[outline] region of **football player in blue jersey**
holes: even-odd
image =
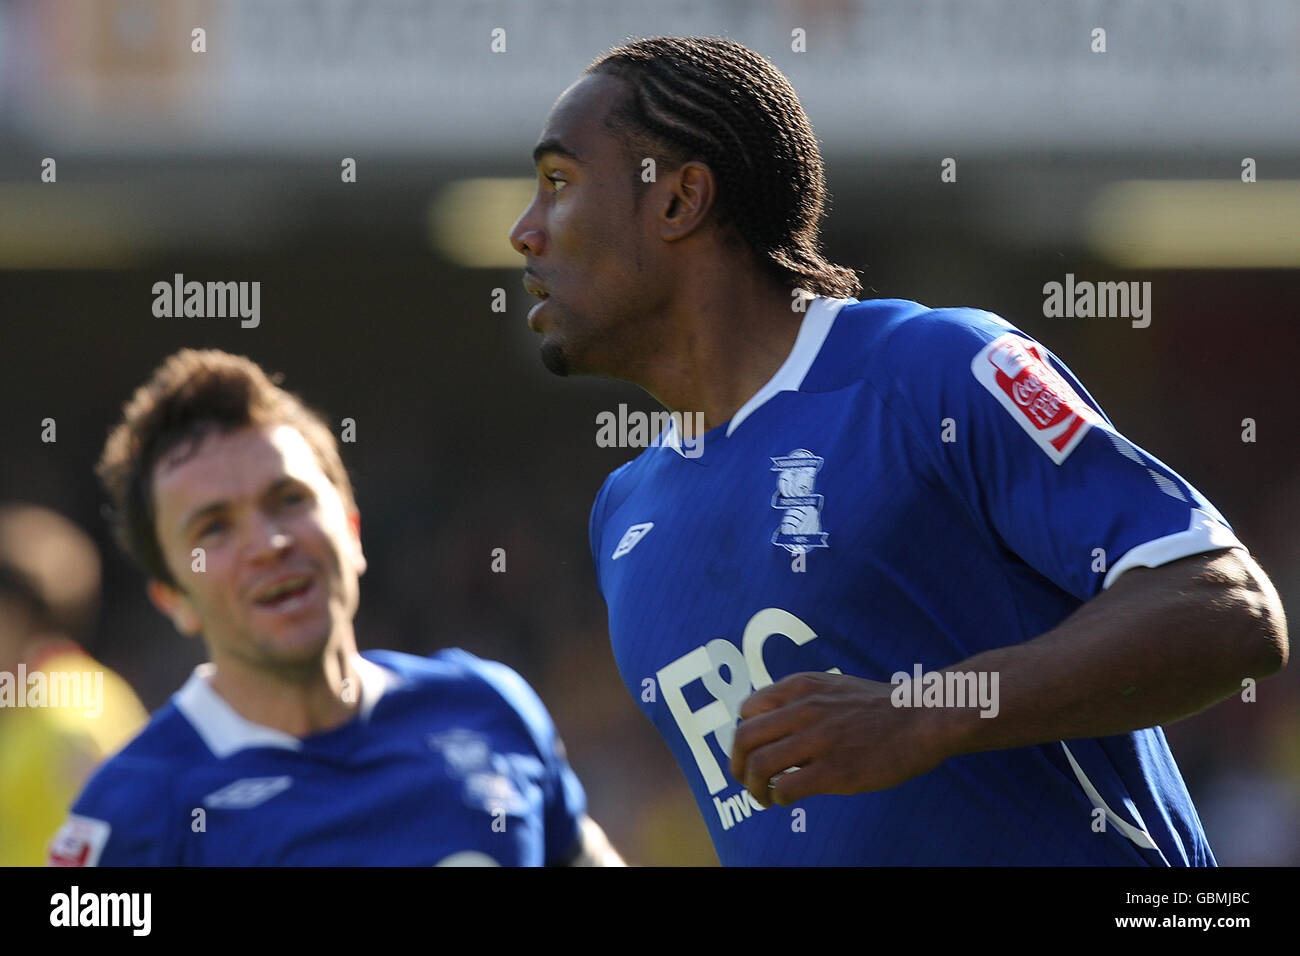
[[[380,650],[359,655],[353,628],[364,564],[357,505],[333,435],[319,416],[273,383],[253,361],[217,351],[183,350],[167,359],[124,407],[123,421],[110,433],[98,470],[111,498],[119,542],[147,573],[149,597],[183,634],[202,637],[210,658],[134,740],[91,779],[51,847],[50,862],[71,865],[541,865],[622,863],[585,809],[585,798],[546,710],[527,684],[510,669],[456,650],[426,658]]]
[[[906,300],[859,300],[855,274],[822,258],[817,237],[826,191],[816,138],[789,81],[766,59],[730,40],[653,37],[603,54],[554,104],[534,151],[538,190],[509,235],[525,262],[524,287],[540,298],[527,317],[549,370],[635,382],[671,411],[702,413],[706,431],[687,455],[676,431],[609,476],[592,509],[591,540],[620,674],[683,767],[723,863],[1212,865],[1215,859],[1159,725],[1197,712],[1283,667],[1289,654],[1285,620],[1273,587],[1214,506],[1160,460],[1125,440],[1061,360],[1003,319],[974,309],[933,310]]]

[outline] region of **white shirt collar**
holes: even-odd
[[[772,378],[741,407],[731,419],[726,432],[728,438],[745,419],[776,395],[783,391],[797,391],[817,358],[838,312],[846,305],[858,301],[852,298],[836,299],[816,297],[808,305],[794,345],[788,357]]]
[[[236,712],[210,685],[209,678],[215,671],[215,665],[209,662],[198,666],[182,688],[173,695],[172,701],[216,757],[224,758],[240,750],[252,747],[272,747],[290,750],[301,750],[301,739],[285,732],[249,721]],[[356,654],[352,660],[361,685],[359,717],[367,721],[376,704],[386,691],[400,681],[396,674]]]
[[[769,381],[744,404],[731,419],[725,434],[729,437],[741,422],[781,391],[797,391],[817,358],[840,308],[858,301],[852,298],[836,299],[817,297],[809,300],[794,346],[785,361]],[[676,421],[673,417],[658,440],[659,444],[671,448],[683,457],[698,457],[698,452],[692,455],[684,451],[677,435]],[[694,440],[697,444],[701,436],[694,436]]]

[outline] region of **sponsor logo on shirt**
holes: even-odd
[[[611,560],[616,560],[630,552],[649,532],[654,526],[653,521],[631,525],[622,537],[612,555]]]
[[[242,778],[206,796],[203,801],[204,806],[211,809],[249,809],[262,804],[289,788],[294,781],[288,776]]]
[[[469,804],[494,814],[509,813],[521,814],[527,811],[527,800],[516,784],[510,760],[505,755],[494,753],[487,738],[480,733],[466,728],[455,728],[444,732],[427,735],[426,740],[430,748],[442,754],[449,775],[462,781],[464,797]]]
[[[472,772],[490,767],[492,752],[487,739],[480,733],[464,728],[456,728],[436,734],[429,734],[426,738],[429,747],[442,753],[449,773],[458,777],[463,777]]]
[[[71,813],[53,840],[49,850],[48,865],[53,866],[86,867],[97,865],[111,831],[111,826],[108,822]]]
[[[736,783],[729,780],[708,739],[712,736],[721,752],[730,757],[741,706],[751,693],[774,682],[763,657],[766,641],[779,636],[800,647],[818,638],[816,632],[792,613],[779,608],[766,608],[753,615],[745,627],[739,646],[724,638],[717,638],[695,648],[658,670],[656,677],[663,700],[693,756],[714,803],[724,830],[753,818],[752,814],[763,809],[744,788],[724,798],[715,796]],[[688,702],[683,689],[698,680],[713,699],[697,709]],[[837,667],[827,672],[842,673]]]
[[[975,356],[971,368],[976,378],[996,398],[1055,464],[1061,465],[1095,423],[1102,419],[1050,365],[1043,355],[1040,346],[1013,333],[1006,333],[990,343]]]
[[[805,554],[816,548],[827,548],[828,533],[821,531],[820,515],[825,496],[813,493],[816,476],[824,463],[824,459],[805,449],[794,449],[789,455],[771,458],[771,470],[778,473],[777,481],[778,489],[772,496],[771,507],[785,512],[772,538],[772,543],[796,555]]]

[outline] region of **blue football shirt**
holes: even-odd
[[[791,354],[772,380],[731,419],[690,446],[677,430],[610,475],[596,498],[589,529],[615,657],[626,685],[680,762],[724,864],[1083,864],[1213,865],[1214,857],[1161,729],[959,756],[896,788],[866,795],[809,797],[793,807],[762,809],[729,774],[729,756],[740,705],[753,690],[801,671],[834,671],[879,681],[940,670],[985,650],[1021,643],[1048,631],[1127,570],[1240,544],[1216,509],[1168,466],[1122,437],[1069,370],[1049,351],[995,315],[971,309],[932,310],[907,300],[816,300],[809,305]]]
[[[341,726],[303,739],[245,720],[207,684],[202,666],[128,746],[93,775],[51,847],[51,863],[58,865],[201,866],[304,865],[536,865],[565,863],[577,846],[586,795],[566,760],[551,719],[537,696],[513,670],[456,649],[425,658],[388,651],[367,651],[359,661],[360,714]]]

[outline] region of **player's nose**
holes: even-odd
[[[540,224],[535,217],[536,203],[531,203],[515,222],[509,233],[509,239],[513,248],[522,255],[529,255],[536,256],[541,254],[544,239]]]
[[[244,545],[246,554],[251,560],[262,561],[282,555],[290,546],[292,542],[291,536],[281,527],[280,523],[267,516],[257,516],[247,522]]]

